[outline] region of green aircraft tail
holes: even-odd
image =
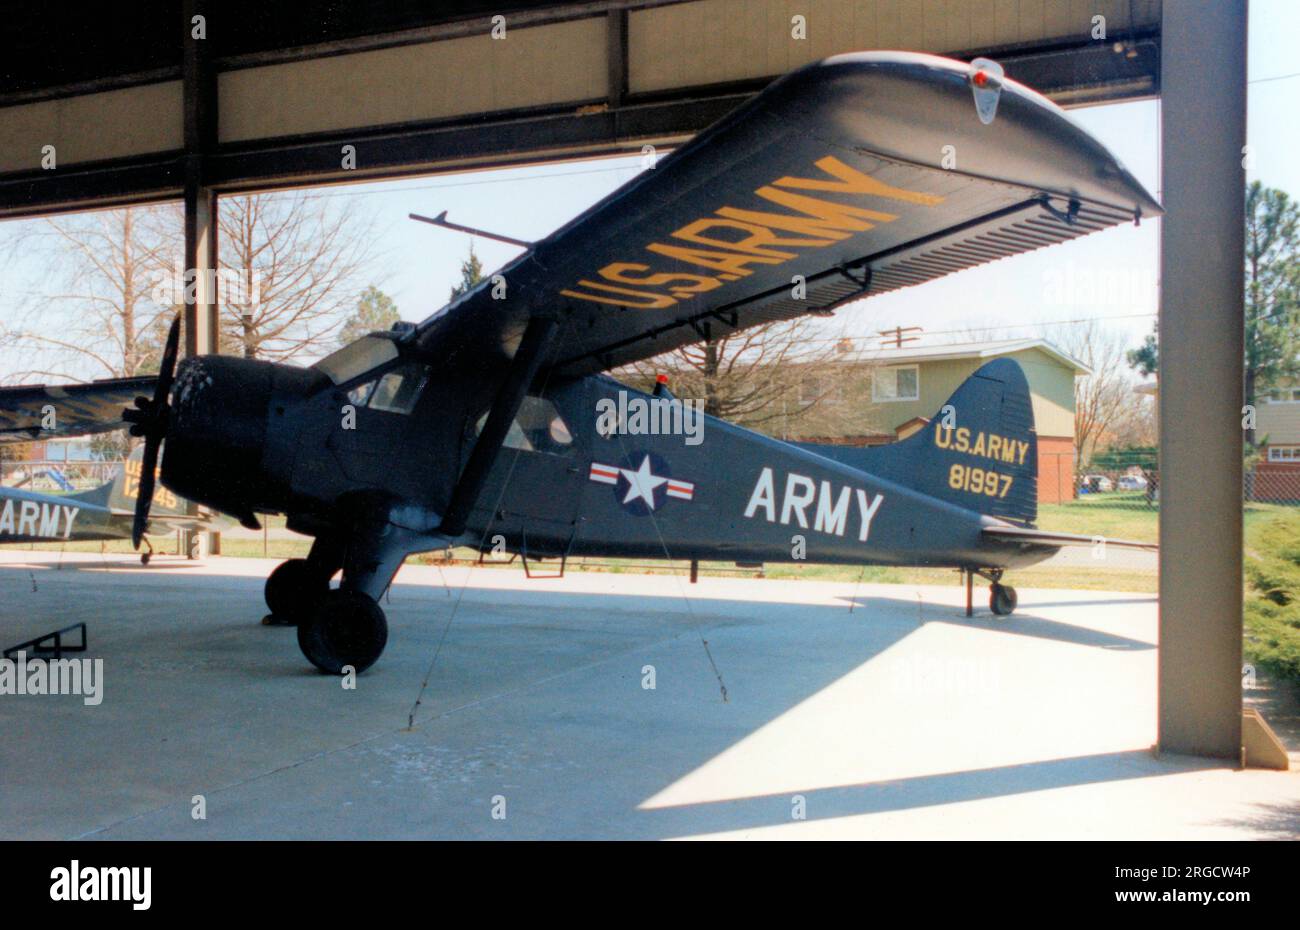
[[[134,512],[141,471],[143,444],[137,447],[109,481],[89,490],[66,495],[70,499],[74,499],[91,505],[109,508],[117,512]],[[158,484],[150,512],[156,515],[186,515],[186,501]]]

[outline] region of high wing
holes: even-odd
[[[958,61],[900,51],[838,55],[791,73],[523,254],[494,276],[432,315],[404,337],[423,354],[452,370],[480,373],[512,358],[530,317],[557,313],[561,328],[541,367],[564,376],[592,373],[756,324],[830,310],[843,302],[931,280],[959,270],[1163,212],[1158,204],[1106,149],[1049,100],[1013,81],[1004,80],[992,123],[983,123],[975,107],[975,84],[996,89],[998,78]]]
[[[0,443],[11,443],[111,431],[128,425],[121,419],[124,408],[131,406],[138,395],[152,393],[155,377],[148,377],[100,380],[82,384],[59,386],[33,385],[0,388]],[[45,415],[53,413],[52,421]]]

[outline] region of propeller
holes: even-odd
[[[157,464],[161,442],[166,434],[170,411],[168,399],[173,382],[177,358],[180,329],[180,315],[172,321],[167,338],[153,397],[136,396],[133,408],[125,408],[122,419],[131,424],[129,432],[133,436],[145,438],[145,444],[132,528],[132,541],[135,549],[139,549],[147,525],[155,485]]]

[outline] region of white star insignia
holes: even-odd
[[[654,490],[669,480],[665,477],[657,476],[652,473],[650,460],[647,454],[636,472],[628,469],[620,469],[621,474],[629,483],[629,488],[623,500],[624,505],[640,497],[651,511],[655,509]]]

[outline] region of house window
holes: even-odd
[[[1274,392],[1267,397],[1267,402],[1271,404],[1300,403],[1300,388],[1286,388]]]
[[[826,391],[826,383],[818,377],[807,377],[800,382],[800,403],[817,403]]]
[[[1268,449],[1268,460],[1271,462],[1300,462],[1300,446],[1270,446]]]
[[[878,368],[873,372],[872,397],[874,402],[911,401],[919,399],[919,370],[917,365]]]

